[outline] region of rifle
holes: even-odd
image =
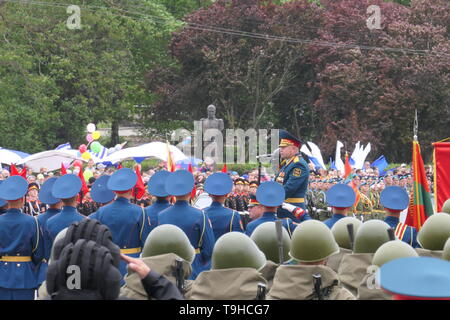
[[[353,224],[347,224],[347,229],[350,241],[350,247],[353,252],[354,244],[354,240],[355,242],[354,235],[354,228]]]
[[[315,297],[316,295],[317,300],[324,300],[323,298],[321,286],[322,286],[321,275],[319,274],[314,274],[313,277],[314,291]]]
[[[283,228],[281,220],[277,220],[276,222],[275,220],[276,233],[278,245],[279,261],[280,266],[284,261],[284,254],[283,241],[283,237],[282,228]]]
[[[265,300],[267,287],[266,286],[264,283],[258,283],[257,288],[256,300]]]
[[[180,293],[184,294],[184,279],[183,264],[181,259],[179,258],[177,258],[175,262],[174,273],[174,274],[176,281],[176,285],[180,292]]]
[[[390,228],[387,230],[388,234],[389,240],[392,241],[396,239],[394,229],[392,228]]]

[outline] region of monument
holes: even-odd
[[[218,150],[216,149],[219,147],[223,147],[223,143],[220,143],[220,146],[215,142],[215,137],[220,134],[221,135],[224,128],[224,123],[223,119],[216,118],[216,107],[212,104],[207,107],[207,111],[208,117],[200,119],[203,139],[202,140],[202,150],[207,149],[210,153],[211,157],[215,158]]]

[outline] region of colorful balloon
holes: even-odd
[[[94,140],[98,140],[99,139],[101,135],[99,131],[94,131],[92,134],[92,136]]]
[[[93,133],[96,129],[96,128],[95,124],[91,123],[90,122],[87,126],[87,130],[89,133]]]
[[[87,146],[84,144],[83,144],[79,146],[79,150],[81,154],[85,153],[87,150]]]
[[[90,147],[91,151],[93,151],[95,153],[99,153],[101,150],[101,144],[97,141],[95,141],[91,143]]]
[[[91,157],[90,153],[89,152],[85,152],[82,154],[82,158],[85,160],[89,160]]]
[[[80,160],[75,160],[72,165],[74,167],[81,167],[83,166],[83,162]]]
[[[86,139],[89,143],[95,140],[93,138],[92,135],[93,134],[87,134]]]

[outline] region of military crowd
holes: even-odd
[[[147,180],[147,193],[153,197],[151,206],[133,204],[138,177],[132,169],[124,168],[96,177],[92,184],[89,197],[98,205],[87,217],[77,210],[83,183],[78,175],[70,173],[57,177],[48,177],[38,188],[19,175],[10,176],[0,184],[0,300],[20,299],[189,299],[196,300],[213,299],[234,300],[273,299],[322,300],[450,298],[450,199],[444,204],[442,213],[437,213],[428,218],[420,231],[400,222],[400,213],[409,206],[409,192],[401,185],[390,185],[387,180],[378,196],[380,215],[376,216],[370,211],[359,213],[356,200],[363,195],[366,189],[355,190],[351,181],[331,177],[325,182],[310,174],[308,165],[299,152],[300,141],[287,132],[281,132],[280,137],[281,168],[271,181],[256,183],[222,172],[210,172],[194,196],[193,191],[197,176],[187,170],[157,171]],[[37,192],[38,199],[44,209],[37,215],[23,214],[26,194]],[[202,209],[193,207],[191,202],[204,191],[210,198],[210,204]],[[371,180],[370,172],[365,174],[358,173],[349,180]],[[329,213],[323,214],[315,201],[321,196]]]

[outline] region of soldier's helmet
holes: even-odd
[[[450,261],[450,236],[449,238],[446,242],[444,246],[442,257],[444,259],[448,261]]]
[[[442,212],[450,214],[450,199],[447,199],[444,203],[442,207]]]
[[[394,241],[389,241],[380,246],[375,253],[372,260],[372,264],[380,267],[384,264],[395,259],[406,257],[417,257],[418,255],[416,251],[408,244],[400,240],[392,240]]]
[[[339,247],[347,249],[351,249],[350,239],[347,226],[349,224],[353,224],[354,235],[362,224],[360,220],[353,217],[346,217],[337,221],[333,226],[331,230],[335,239],[339,246]]]
[[[276,230],[276,226],[275,222],[266,222],[261,224],[255,229],[251,235],[251,239],[255,242],[258,247],[265,255],[267,259],[277,263],[279,260],[279,249]],[[291,240],[287,231],[283,226],[282,231],[282,240],[284,257],[283,261],[290,260],[289,253],[291,246]]]
[[[192,246],[187,236],[182,229],[174,225],[169,224],[165,224],[156,227],[151,231],[146,240],[144,246],[141,256],[143,258],[164,254],[173,253],[192,264],[195,257],[195,250]]]
[[[450,215],[446,213],[436,213],[429,217],[425,222],[419,232],[417,238],[418,243],[420,244],[422,248],[430,250],[443,250],[445,243],[450,236]]]
[[[63,243],[61,242],[65,240],[64,239],[67,233],[68,227],[66,227],[58,233],[54,240],[50,255],[49,264],[57,258],[55,255],[55,248],[58,247],[57,243]]]
[[[370,220],[365,222],[359,227],[357,232],[355,236],[354,253],[375,253],[378,248],[383,244],[389,241],[388,229],[391,227],[385,222],[380,220]]]
[[[221,236],[216,242],[213,250],[212,259],[212,269],[244,268],[253,268],[259,270],[266,264],[266,258],[263,252],[262,252],[251,238],[244,234],[239,232],[230,232]]]
[[[288,253],[292,258],[300,262],[315,262],[323,260],[334,254],[339,252],[339,248],[330,229],[322,222],[315,220],[307,220],[298,225],[292,235],[291,251]]]

